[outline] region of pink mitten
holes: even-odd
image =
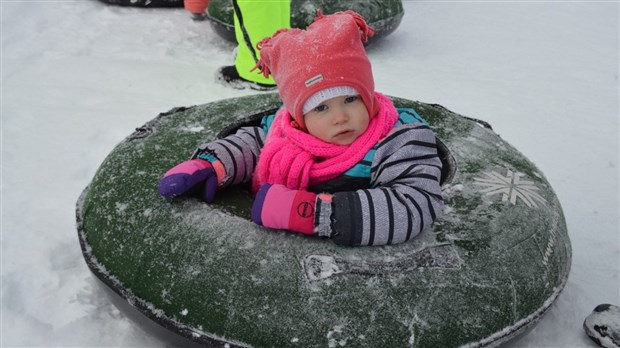
[[[317,194],[305,191],[288,189],[284,185],[274,184],[276,185],[266,184],[261,186],[255,198],[252,209],[251,218],[256,224],[276,229],[285,229],[310,235],[314,235],[315,206]]]

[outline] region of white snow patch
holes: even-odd
[[[333,348],[334,348],[338,345],[339,346],[345,346],[348,339],[339,337],[342,333],[345,326],[346,325],[335,325],[332,330],[328,331],[327,335],[328,343],[328,347]]]
[[[129,204],[116,202],[115,205],[117,212],[121,213],[121,214],[127,209],[128,205]]]
[[[192,133],[198,133],[204,130],[206,128],[202,126],[191,126],[187,127],[181,128],[181,130]]]

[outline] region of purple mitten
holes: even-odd
[[[207,203],[213,202],[218,185],[218,179],[213,165],[208,161],[200,159],[193,159],[181,163],[166,172],[163,178],[159,181],[158,191],[163,197],[173,198],[189,192],[198,185],[202,185],[201,190],[202,199]]]

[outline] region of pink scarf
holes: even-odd
[[[398,113],[390,99],[379,93],[375,92],[379,105],[379,112],[371,119],[367,130],[350,145],[340,145],[327,143],[301,130],[295,128],[291,125],[292,115],[283,107],[276,116],[268,134],[253,177],[253,192],[256,193],[261,186],[267,183],[284,185],[290,189],[305,190],[309,186],[328,181],[339,176],[359,162],[374,145],[391,131],[398,118]]]

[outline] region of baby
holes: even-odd
[[[330,238],[338,244],[354,246],[395,244],[411,239],[432,223],[443,209],[440,182],[442,165],[437,152],[435,137],[429,126],[411,109],[396,109],[390,99],[375,91],[371,64],[362,45],[373,32],[360,15],[351,11],[322,16],[320,12],[315,22],[306,29],[283,29],[260,42],[261,58],[256,67],[266,76],[272,75],[278,86],[283,106],[276,114],[265,117],[260,127],[244,127],[226,138],[202,144],[190,160],[171,168],[160,181],[159,192],[166,197],[174,197],[198,190],[206,203],[212,202],[217,191],[232,185],[251,182],[255,196],[251,214],[252,221],[262,226]]]

